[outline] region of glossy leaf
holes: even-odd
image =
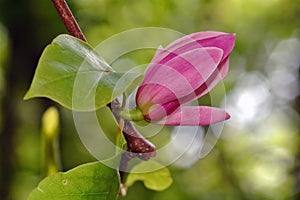
[[[59,35],[51,44],[46,47],[40,59],[30,88],[23,99],[27,99],[37,97],[47,97],[70,109],[82,111],[89,111],[94,110],[103,106],[126,91],[141,74],[139,73],[119,73],[114,71],[88,44],[78,39],[68,35]]]
[[[60,172],[47,177],[39,183],[38,187],[31,192],[27,200],[54,200],[52,199],[61,200],[83,200],[87,199],[92,200],[113,200],[117,198],[119,190],[119,185],[120,185],[118,173],[115,169],[110,168],[104,165],[99,162],[90,163],[79,166],[64,173]]]
[[[173,181],[171,177],[171,175],[168,169],[160,164],[152,160],[144,162],[142,162],[134,167],[133,168],[127,178],[126,183],[125,185],[129,187],[137,181],[143,181],[144,185],[149,189],[157,191],[162,191],[166,189],[171,185]],[[154,169],[155,171],[152,170]]]

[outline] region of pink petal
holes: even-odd
[[[152,84],[147,84],[139,87],[136,97],[136,103],[143,113],[146,116],[150,114],[151,111],[153,119],[154,120],[159,120],[167,115],[177,109],[180,104],[179,103],[175,94],[167,88],[160,85]],[[168,105],[164,106],[162,105],[167,102],[173,102],[172,105]]]
[[[206,47],[215,47],[219,48],[223,50],[223,59],[227,58],[232,50],[234,46],[235,34],[231,34],[220,32],[206,31],[208,32],[200,32],[187,35],[175,41],[168,45],[165,49],[159,48],[156,53],[148,67],[145,73],[145,77],[149,76],[151,73],[155,73],[155,66],[158,64],[163,64],[169,61],[178,55],[191,50]]]
[[[177,126],[205,126],[216,123],[226,120],[230,118],[230,115],[223,110],[223,109],[211,107],[203,106],[185,106],[176,112],[169,115],[163,120],[162,120],[158,122],[154,122],[162,125]]]
[[[163,105],[160,105],[156,104],[151,107],[150,107],[149,111],[145,116],[144,114],[144,119],[148,121],[159,121],[176,110],[180,107],[180,105],[178,101],[176,99],[175,101],[169,102]]]
[[[221,62],[218,67],[204,83],[194,91],[194,93],[187,96],[183,97],[179,100],[181,103],[182,104],[187,103],[199,98],[200,97],[205,95],[206,94],[215,87],[218,83],[224,79],[228,72],[229,66],[229,58],[227,57],[228,58]]]
[[[173,53],[178,54],[191,50],[191,49],[207,47],[215,47],[219,48],[223,50],[224,54],[223,58],[228,57],[234,46],[235,38],[235,34],[230,34],[221,32],[207,31],[205,32],[199,32],[188,35],[177,40],[166,47],[165,50]]]
[[[158,65],[152,73],[145,78],[141,86],[138,91],[137,98],[137,102],[139,102],[151,99],[152,104],[161,104],[192,94],[195,96],[194,91],[203,84],[204,84],[209,77],[213,74],[222,58],[223,53],[221,49],[215,48],[204,48],[200,49],[195,49],[191,51],[187,52],[176,57],[163,65]],[[160,91],[161,92],[157,93],[159,85],[161,87]],[[147,92],[145,85],[152,85],[147,88]],[[167,97],[174,97],[175,94],[175,98],[171,99]]]
[[[229,34],[224,32],[210,31],[201,31],[203,32],[198,32],[187,35],[173,42],[166,47],[167,49],[174,50],[181,46],[183,46],[193,41],[198,41],[207,39],[212,38],[218,37],[220,36],[229,35]]]
[[[212,89],[221,81],[224,79],[228,72],[229,66],[229,58],[228,58],[222,62],[223,63],[219,65],[217,70],[210,76],[206,82],[202,87],[202,92],[200,88],[194,92],[198,95],[196,96],[202,96],[209,92]],[[193,98],[192,100],[194,100]]]

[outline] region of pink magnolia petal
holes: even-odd
[[[215,87],[218,83],[224,79],[228,72],[229,68],[229,58],[228,58],[223,61],[222,62],[218,67],[204,83],[194,91],[194,93],[187,96],[181,98],[179,101],[180,102],[183,104],[187,103],[199,98],[200,97],[205,95],[206,94]]]
[[[191,44],[198,41],[216,37],[228,34],[229,33],[211,31],[204,31],[202,32],[198,32],[190,34],[180,38],[181,39],[176,40],[168,45],[165,49],[166,49],[170,52],[172,52],[180,48],[181,47]]]
[[[147,68],[145,75],[147,76],[148,73],[152,70],[153,66],[155,66],[160,63],[165,63],[161,61],[169,54],[173,52],[172,51],[176,50],[176,49],[185,44],[187,44],[194,41],[195,42],[196,40],[190,38],[189,36],[193,35],[191,34],[192,35],[187,35],[184,37],[178,39],[168,45],[166,49],[165,49],[160,45],[157,49],[150,63],[151,63]],[[199,32],[199,35],[203,33],[207,33],[205,32]],[[186,41],[187,39],[188,41],[188,42]],[[171,47],[173,48],[168,48]]]
[[[195,39],[196,40],[202,40],[210,38],[217,37],[225,35],[231,35],[225,32],[213,31],[201,31],[203,32],[198,32],[190,34],[191,38]]]
[[[195,49],[191,51],[187,52],[176,57],[163,65],[156,67],[144,80],[141,87],[138,91],[137,99],[139,100],[140,96],[147,95],[153,104],[162,104],[166,102],[175,99],[168,99],[164,96],[172,96],[168,93],[176,94],[176,99],[178,99],[191,94],[199,87],[206,82],[206,81],[214,72],[217,68],[219,63],[221,60],[223,53],[221,49],[215,48],[209,48]],[[160,93],[160,95],[151,95],[152,91],[151,87],[148,87],[148,92],[142,92],[144,85],[150,85],[159,85],[164,88],[167,88],[166,93]],[[147,99],[147,97],[143,98]]]
[[[158,64],[163,64],[171,60],[177,56],[185,52],[195,49],[206,47],[215,47],[219,48],[223,50],[223,59],[228,57],[234,46],[235,34],[230,34],[221,32],[207,31],[205,32],[200,32],[187,35],[173,42],[163,49],[160,47],[157,51],[146,71],[145,77],[149,76],[152,71],[155,70],[155,66]]]
[[[197,97],[203,96],[204,95],[214,88],[217,84],[225,78],[228,72],[229,68],[229,58],[227,58],[227,59],[223,61],[215,72],[208,78],[206,82],[202,87],[204,89],[199,89],[194,92],[197,94]],[[192,100],[194,100],[193,98]]]
[[[222,56],[222,50],[215,48],[203,48],[201,49],[196,49],[178,56],[174,59],[162,66],[158,66],[154,74],[143,81],[142,85],[139,87],[136,98],[136,102],[138,106],[142,111],[145,116],[152,120],[158,120],[166,116],[164,114],[169,114],[176,110],[180,103],[186,103],[184,102],[179,102],[180,99],[187,96],[189,99],[193,99],[197,97],[194,91],[204,84],[209,77],[214,73]],[[184,100],[189,101],[186,97]],[[169,104],[170,102],[174,103]]]
[[[223,51],[224,52],[223,59],[229,56],[234,46],[235,40],[235,34],[229,34],[225,33],[227,34],[221,34],[217,35],[214,37],[203,39],[202,37],[200,40],[195,37],[196,34],[191,34],[191,37],[195,39],[202,47],[214,47],[221,48]],[[216,33],[215,31],[214,33]]]
[[[172,43],[168,45],[164,50],[170,52],[168,53],[179,54],[191,50],[191,49],[207,47],[215,47],[223,49],[224,55],[223,59],[224,58],[228,56],[232,50],[234,46],[235,38],[235,34],[231,34],[220,32],[207,31],[205,32],[199,32],[191,34],[179,39]]]
[[[140,108],[144,115],[148,115],[150,111],[154,113],[160,113],[162,112],[157,110],[162,108],[159,107],[161,106],[165,103],[174,101],[178,102],[175,94],[167,88],[160,85],[154,84],[147,84],[139,87],[136,97],[136,103],[139,108]],[[179,105],[177,102],[176,107],[176,108],[172,108],[173,112]],[[159,114],[155,115],[154,116],[156,119]],[[166,106],[166,108],[170,108],[171,107]],[[171,112],[171,111],[168,111],[168,113]],[[166,111],[163,112],[166,113]]]
[[[218,108],[203,106],[187,106],[182,108],[176,112],[169,115],[163,120],[162,120],[158,122],[154,122],[162,125],[177,126],[205,126],[223,121],[224,121],[230,118],[230,116],[227,112],[222,109]]]
[[[151,106],[148,113],[145,116],[144,114],[144,119],[148,121],[159,121],[165,117],[169,115],[176,110],[177,110],[180,105],[180,104],[176,99],[175,101],[169,102],[163,105],[157,105],[159,104],[153,105]]]
[[[182,46],[191,42],[192,41],[197,41],[206,39],[211,38],[217,37],[220,36],[227,35],[229,34],[224,32],[210,31],[201,31],[203,32],[198,32],[190,34],[180,38],[181,39],[176,40],[168,45],[166,48],[174,50],[181,46]]]

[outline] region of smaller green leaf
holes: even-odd
[[[171,185],[173,181],[171,177],[170,172],[167,168],[160,164],[152,160],[142,162],[134,167],[128,176],[125,185],[129,187],[130,186],[134,184],[134,182],[139,181],[143,181],[146,188],[157,191],[162,191],[166,189]],[[153,170],[153,169],[159,169],[154,171]]]
[[[94,200],[98,200],[102,199],[109,200],[115,200],[118,196],[120,182],[119,177],[117,170],[110,168],[103,164],[99,162],[93,162],[95,163],[90,163],[79,166],[64,173],[60,172],[47,177],[39,183],[38,187],[31,192],[27,200],[81,200],[85,199]]]

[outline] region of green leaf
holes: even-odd
[[[118,173],[115,169],[110,168],[104,165],[99,162],[90,163],[79,166],[64,173],[60,172],[47,177],[39,183],[38,187],[31,192],[27,200],[83,200],[87,199],[92,200],[98,200],[102,199],[109,200],[114,200],[117,198],[119,190],[119,185],[120,185]]]
[[[162,191],[166,189],[171,185],[173,181],[170,174],[169,170],[165,167],[158,163],[152,160],[142,162],[134,167],[133,168],[127,178],[125,185],[129,187],[129,186],[133,185],[135,181],[143,181],[146,188],[157,191]],[[152,170],[154,169],[155,171]]]
[[[36,97],[47,97],[70,109],[81,111],[88,111],[95,110],[105,105],[115,98],[119,96],[134,84],[135,87],[138,81],[134,81],[142,75],[139,73],[120,73],[116,72],[86,43],[78,39],[68,35],[59,35],[51,44],[46,47],[40,59],[31,85],[29,90],[26,94],[24,98],[25,99]]]

